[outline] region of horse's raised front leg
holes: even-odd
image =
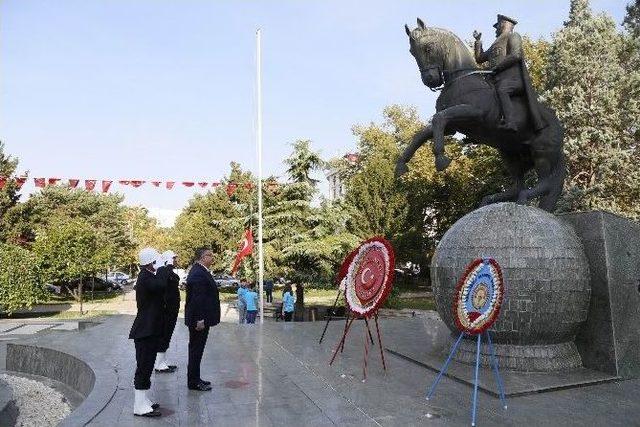
[[[438,112],[432,117],[433,139],[434,143],[432,148],[435,158],[436,170],[441,171],[447,168],[451,161],[444,153],[444,138],[446,132],[452,134],[456,131],[451,127],[457,122],[475,121],[481,119],[483,115],[483,111],[476,107],[468,104],[462,104],[453,106]]]
[[[411,159],[417,150],[429,139],[433,136],[432,126],[428,125],[416,133],[412,139],[411,143],[407,146],[403,153],[399,157],[397,162],[395,172],[395,176],[398,177],[402,175],[408,171],[407,164]]]

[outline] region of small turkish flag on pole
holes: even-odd
[[[44,178],[34,178],[34,181],[35,187],[42,188],[44,188],[46,184],[46,179]]]
[[[253,237],[251,229],[245,230],[245,235],[243,240],[241,243],[239,251],[236,257],[231,271],[231,275],[234,275],[238,268],[243,258],[251,254],[253,250],[254,246]]]
[[[0,177],[0,189],[1,191],[4,187],[7,181],[7,179],[3,177]]]
[[[88,191],[93,191],[95,187],[96,183],[96,180],[85,180],[85,189]]]
[[[15,178],[15,183],[18,190],[20,190],[25,183],[27,179],[27,177],[19,177]]]
[[[71,188],[75,188],[77,187],[79,183],[79,179],[69,179],[69,187]]]

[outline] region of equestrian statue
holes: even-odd
[[[416,59],[423,83],[431,89],[442,90],[436,102],[436,112],[427,126],[417,132],[396,163],[396,175],[400,176],[407,171],[407,164],[418,148],[428,140],[433,139],[433,150],[437,171],[444,171],[451,162],[444,152],[444,136],[460,132],[476,142],[494,147],[499,151],[513,180],[513,185],[504,192],[484,197],[482,205],[510,200],[522,204],[539,197],[539,207],[550,212],[554,210],[562,191],[566,172],[563,148],[563,128],[554,111],[538,102],[524,60],[521,36],[512,30],[518,21],[500,14],[496,23],[496,40],[486,52],[482,50],[481,33],[474,31],[474,53],[454,34],[447,30],[426,26],[421,19],[417,19],[418,28],[411,30],[405,24],[405,29],[410,41],[410,52]],[[525,174],[534,168],[538,177],[537,184],[531,188],[525,187]],[[488,62],[487,70],[478,66]]]

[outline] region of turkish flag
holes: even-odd
[[[198,184],[201,188],[205,188],[208,187],[209,183],[207,182],[198,182]]]
[[[34,183],[37,188],[44,188],[46,184],[46,179],[44,178],[34,178]]]
[[[221,184],[218,182],[213,182],[212,185],[212,187],[217,187]]]
[[[27,179],[27,177],[17,177],[19,178],[15,178],[15,181],[17,189],[20,190],[26,181]]]
[[[145,183],[145,181],[139,180],[132,180],[131,182],[131,186],[135,187],[133,188],[137,188],[139,187]]]
[[[166,188],[170,190],[171,189],[174,187],[175,183],[176,182],[171,181],[167,181],[166,184]]]
[[[159,187],[161,183],[161,181],[151,181],[151,182],[155,187]]]
[[[182,182],[183,186],[187,187],[191,187],[194,186],[195,183],[193,182]]]
[[[244,187],[247,189],[251,189],[253,186],[253,184],[249,182],[248,182],[244,184]]]
[[[112,183],[112,181],[106,180],[102,180],[102,192],[104,193],[108,192],[110,187]]]
[[[0,190],[2,190],[6,184],[7,180],[6,178],[2,177],[0,177]]]
[[[58,181],[62,180],[59,178],[48,178],[48,184],[51,185],[56,185]]]
[[[77,187],[79,183],[79,179],[69,179],[69,187],[71,188],[75,188]]]
[[[128,180],[119,180],[118,183],[122,185],[129,185],[130,183],[130,181]]]
[[[93,191],[95,187],[96,183],[96,180],[85,180],[85,189],[88,191]]]
[[[237,254],[231,271],[231,275],[234,275],[238,268],[243,258],[251,254],[253,250],[254,246],[253,237],[251,229],[245,230],[245,235],[243,240],[241,243],[238,254]]]

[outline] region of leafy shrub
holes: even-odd
[[[6,244],[0,244],[0,306],[3,312],[11,313],[21,308],[28,308],[42,300],[47,296],[43,285],[40,279],[40,273],[37,264],[36,257],[29,251],[18,246]]]

